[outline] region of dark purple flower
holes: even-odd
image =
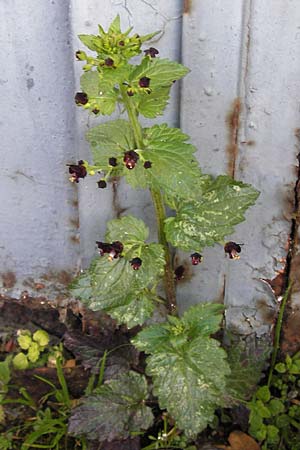
[[[110,157],[109,160],[109,165],[113,167],[116,167],[117,165],[117,159],[114,157]]]
[[[160,52],[156,49],[157,48],[151,47],[148,49],[144,50],[145,55],[152,57],[150,58],[155,58],[159,53]]]
[[[121,242],[117,241],[112,242],[111,244],[98,241],[96,241],[96,243],[99,249],[100,255],[102,256],[105,254],[109,254],[109,258],[110,260],[115,259],[119,257],[123,250],[123,245]]]
[[[70,181],[78,183],[79,182],[79,178],[83,178],[87,175],[87,171],[84,165],[84,161],[80,160],[77,165],[68,165],[69,167]]]
[[[138,257],[133,258],[130,262],[131,266],[132,266],[133,270],[139,270],[139,268],[140,268],[142,264],[142,260]]]
[[[85,105],[88,101],[88,97],[86,93],[82,92],[77,92],[75,96],[75,103],[78,105]]]
[[[141,77],[143,78],[140,78],[139,82],[139,86],[142,88],[148,88],[150,84],[150,78],[146,77]]]
[[[133,96],[134,94],[134,92],[130,87],[127,91],[127,95],[129,96]]]
[[[151,168],[152,164],[151,161],[145,161],[144,166],[145,169],[147,169]]]
[[[96,115],[101,111],[97,108],[95,108],[91,111]]]
[[[124,46],[125,44],[126,43],[122,40],[118,42],[119,47],[120,46]]]
[[[123,160],[127,168],[130,170],[134,168],[139,158],[139,156],[135,151],[131,150],[126,152],[125,152]]]
[[[197,265],[202,262],[202,258],[203,259],[201,254],[196,252],[192,254],[191,255],[190,254],[191,258],[192,265]]]
[[[78,50],[77,52],[76,50],[75,56],[77,60],[84,60],[86,55],[85,52],[84,52],[80,50]]]
[[[113,59],[109,58],[106,58],[105,61],[104,60],[106,66],[111,67],[115,64],[114,63]]]
[[[175,278],[176,281],[180,281],[180,280],[185,277],[184,276],[185,269],[183,265],[181,265],[177,267],[174,272]]]
[[[234,242],[230,241],[225,244],[224,249],[225,253],[227,253],[228,254],[230,259],[238,259],[241,257],[238,255],[241,251],[241,245],[244,245],[242,244],[238,244]]]
[[[100,180],[97,182],[98,188],[99,188],[103,189],[107,187],[107,184],[105,180]]]

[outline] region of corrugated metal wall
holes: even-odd
[[[89,178],[78,186],[69,185],[66,165],[80,158],[90,159],[89,149],[84,139],[85,130],[100,121],[74,106],[73,97],[79,86],[81,63],[74,61],[73,52],[81,47],[76,34],[97,32],[98,22],[106,27],[118,12],[121,16],[123,26],[134,25],[136,31],[144,34],[159,29],[164,31],[156,44],[161,56],[179,60],[192,69],[180,87],[174,89],[171,102],[162,120],[183,128],[197,147],[199,159],[203,170],[213,174],[226,173],[252,184],[262,192],[256,206],[249,211],[246,222],[238,226],[233,240],[244,243],[241,260],[232,262],[225,258],[221,246],[206,250],[203,264],[193,269],[192,281],[177,286],[181,307],[203,300],[221,299],[228,306],[227,321],[242,333],[265,332],[268,328],[275,306],[273,293],[260,279],[274,279],[283,266],[288,249],[287,244],[292,228],[295,239],[293,253],[297,253],[297,222],[294,213],[299,147],[295,131],[300,125],[300,3],[295,0],[235,0],[167,0],[163,2],[139,0],[72,0],[63,2],[58,0],[1,0],[0,4],[1,70],[0,80],[1,98],[2,161],[0,182],[2,211],[0,229],[1,272],[4,286],[9,292],[38,287],[52,280],[52,286],[68,281],[68,274],[73,272],[81,265],[85,266],[95,251],[95,241],[104,235],[106,221],[124,210],[153,224],[153,210],[147,193],[134,191],[122,185],[115,185],[104,191],[95,189],[95,179]],[[293,300],[295,307],[300,303],[295,285]],[[293,278],[297,278],[297,258],[292,265]],[[178,254],[178,261],[183,262],[188,255]]]

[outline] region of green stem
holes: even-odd
[[[277,358],[278,353],[280,346],[280,339],[282,327],[284,313],[286,305],[292,285],[293,284],[289,284],[284,294],[281,302],[278,316],[275,328],[275,333],[274,338],[273,349],[270,366],[267,385],[270,387],[272,379],[273,373]]]
[[[170,251],[170,250],[164,231],[164,223],[166,216],[162,195],[159,189],[150,188],[150,191],[155,210],[158,229],[158,237],[159,243],[163,246],[165,255],[166,267],[165,265],[164,284],[168,308],[171,314],[176,314],[176,295],[175,288],[174,273]],[[124,104],[127,111],[128,117],[132,127],[137,148],[142,149],[144,148],[142,133],[142,129],[138,120],[138,116],[135,107],[127,93],[125,87],[121,86],[120,88]]]

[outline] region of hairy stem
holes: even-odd
[[[291,283],[287,288],[284,294],[281,302],[277,320],[275,328],[275,333],[274,338],[273,349],[270,366],[267,385],[270,387],[272,379],[274,369],[276,362],[279,349],[280,345],[280,339],[282,327],[283,317],[287,301],[292,285]]]
[[[174,275],[170,250],[164,231],[164,221],[166,217],[163,199],[160,190],[152,188],[150,190],[155,210],[158,229],[158,237],[159,243],[163,246],[165,255],[166,267],[165,265],[164,284],[168,308],[171,314],[176,314],[176,299]],[[121,87],[122,98],[132,127],[137,148],[142,149],[144,146],[141,128],[136,110],[132,102],[128,96],[125,88]]]

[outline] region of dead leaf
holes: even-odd
[[[251,437],[245,433],[244,433],[240,431],[234,431],[230,433],[228,440],[231,446],[231,450],[260,450],[260,447],[256,441]]]
[[[76,365],[76,359],[69,359],[71,360],[67,360],[64,365],[64,368],[74,368]]]

